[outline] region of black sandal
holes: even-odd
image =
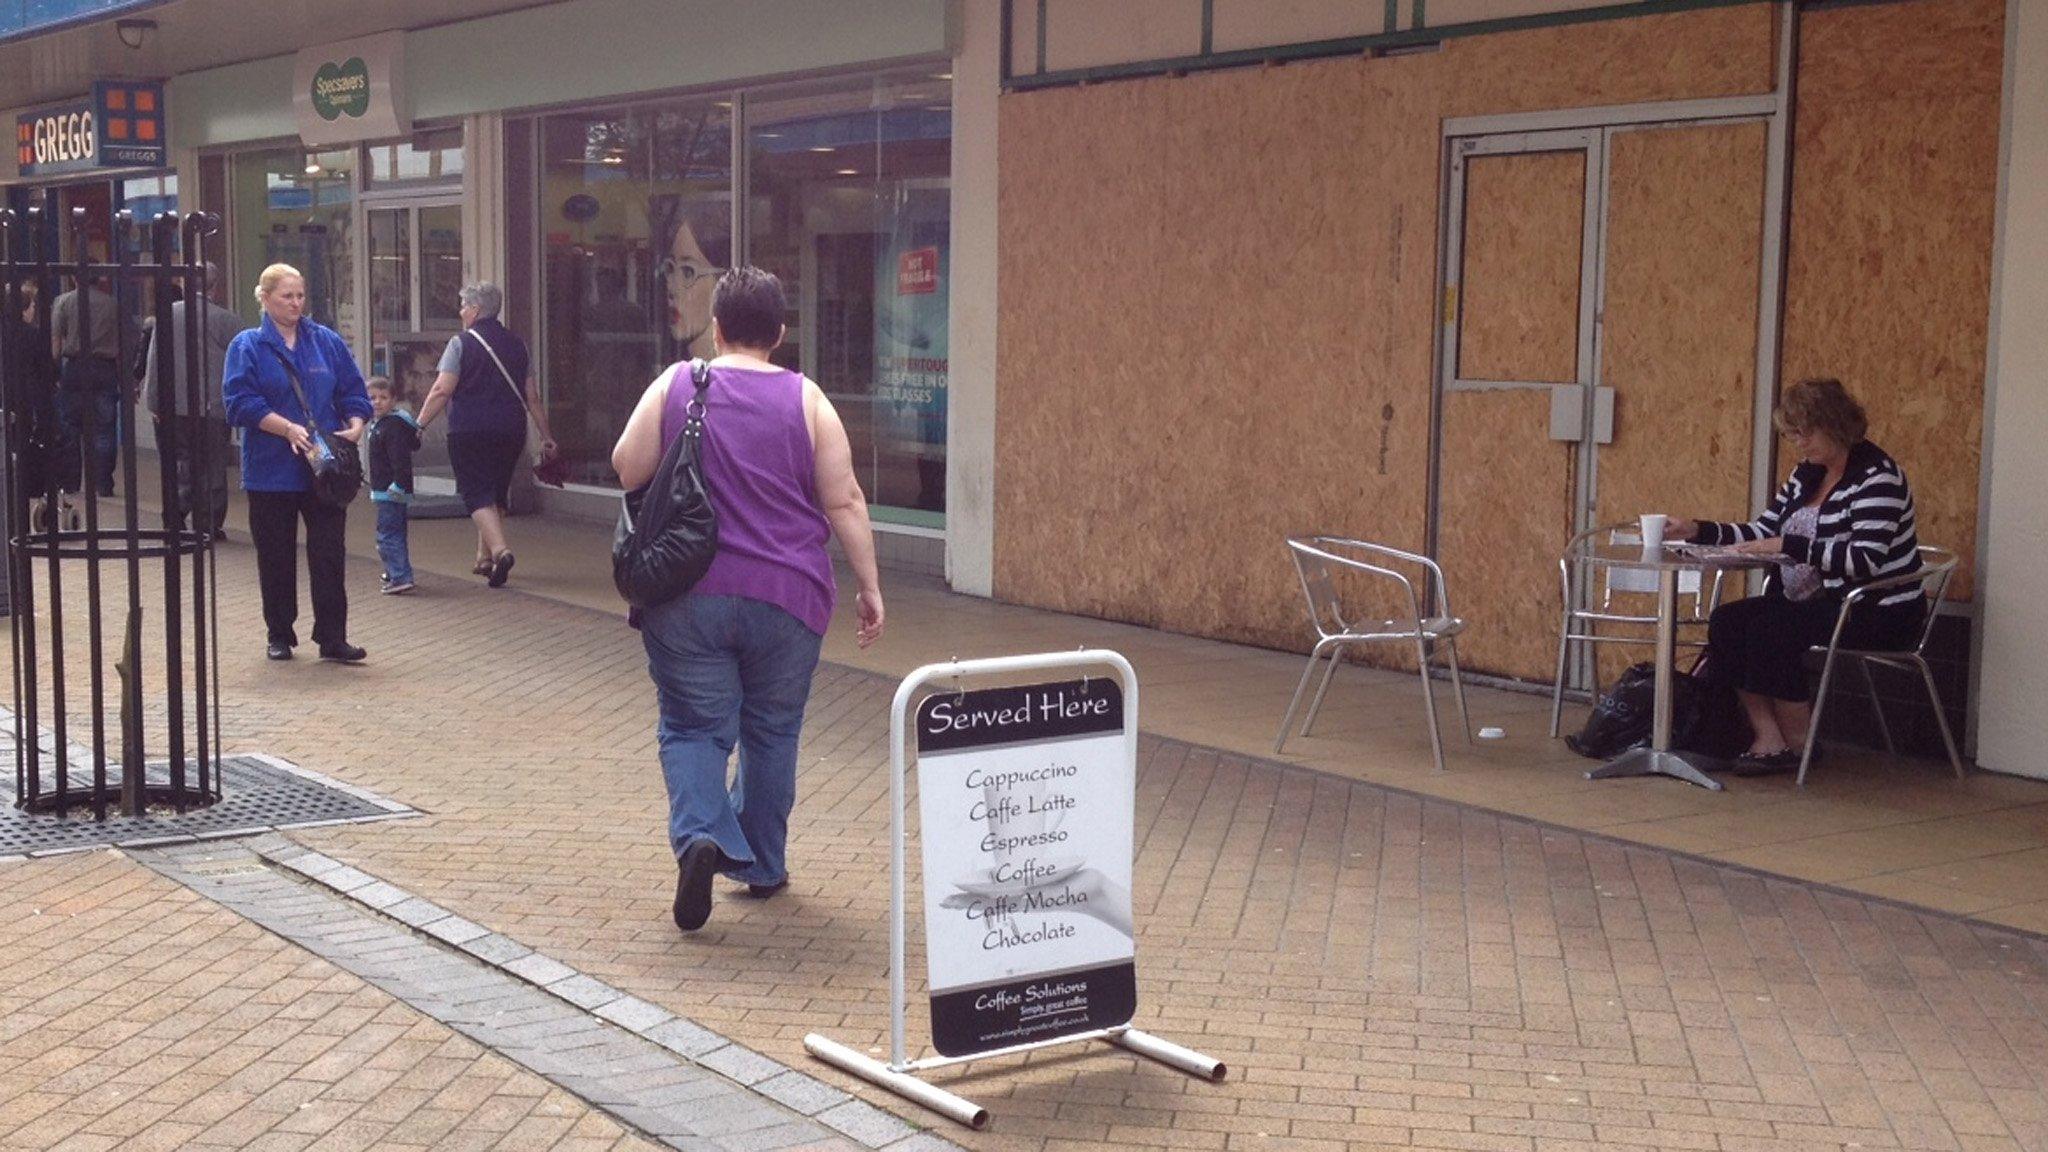
[[[488,587],[499,588],[504,586],[515,563],[515,559],[512,552],[508,550],[498,554],[493,561],[488,573]]]

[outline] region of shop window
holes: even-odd
[[[936,73],[817,87],[748,102],[747,260],[779,275],[790,294],[789,334],[776,359],[816,380],[831,398],[848,429],[863,486],[880,521],[941,527],[945,508],[950,134],[950,81]]]
[[[459,180],[464,170],[463,130],[458,126],[420,131],[407,140],[370,145],[366,149],[366,179],[371,186]]]
[[[272,263],[292,264],[306,279],[309,316],[333,328],[354,347],[362,321],[355,298],[351,235],[355,197],[355,152],[348,150],[308,153],[294,148],[241,154],[231,160],[234,271],[229,299],[254,324],[261,315],[252,293],[262,269]]]
[[[731,261],[731,111],[729,102],[703,101],[547,117],[541,122],[538,227],[542,242],[543,377],[553,431],[572,464],[575,482],[616,487],[609,452],[646,385],[662,367],[679,359],[710,355],[709,310],[712,286]]]

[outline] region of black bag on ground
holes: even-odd
[[[689,368],[696,393],[688,405],[685,427],[663,455],[655,474],[646,485],[624,494],[612,549],[615,587],[628,604],[637,609],[650,608],[687,593],[707,571],[717,550],[717,521],[702,474],[698,453],[710,370],[703,360],[692,360]]]
[[[1627,668],[1596,702],[1580,731],[1566,737],[1566,745],[1577,754],[1594,759],[1610,759],[1633,747],[1646,744],[1650,740],[1654,711],[1654,664],[1642,661]]]
[[[1577,754],[1597,759],[1611,759],[1632,748],[1650,744],[1654,718],[1654,663],[1642,662],[1630,666],[1598,700],[1579,733],[1565,737],[1567,745]],[[1673,676],[1671,747],[1723,759],[1733,758],[1749,746],[1751,735],[1732,689],[1711,685],[1695,668],[1692,673]]]

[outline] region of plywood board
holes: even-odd
[[[1459,327],[1458,377],[1467,380],[1568,382],[1577,380],[1586,182],[1586,152],[1572,151],[1471,157],[1466,160],[1462,273],[1458,296]]]
[[[1169,59],[1195,55],[1201,50],[1202,0],[1117,0],[1113,5],[1094,0],[1044,0],[1044,15],[1047,68],[1054,71],[1100,66],[1139,60]]]
[[[1601,383],[1616,389],[1616,436],[1598,451],[1598,516],[1603,521],[1627,520],[1651,510],[1722,520],[1746,516],[1749,503],[1766,128],[1753,123],[1621,132],[1611,138]]]
[[[1443,398],[1443,485],[1438,554],[1449,584],[1453,609],[1471,623],[1468,636],[1460,639],[1460,657],[1473,670],[1536,680],[1553,678],[1560,609],[1555,561],[1572,533],[1573,445],[1548,440],[1549,392],[1541,389],[1454,392]]]
[[[1421,548],[1428,458],[1430,342],[1404,334],[1430,331],[1434,273],[1434,178],[1437,141],[1427,127],[1431,102],[1355,69],[1281,69],[1256,86],[1224,74],[1120,84],[1110,102],[1087,88],[1003,100],[1002,303],[997,428],[996,594],[1007,599],[1278,645],[1305,646],[1306,626],[1283,536],[1328,531]],[[1330,131],[1323,148],[1302,149],[1287,125],[1306,119]]]
[[[1439,52],[1375,59],[1356,57],[1004,95],[1001,102],[1000,299],[995,472],[995,594],[1002,599],[1270,646],[1306,649],[1309,637],[1283,536],[1331,531],[1419,549],[1426,539],[1441,136],[1444,116],[1768,91],[1772,53],[1768,7],[1761,4],[1453,41]],[[1547,678],[1554,655],[1554,554],[1565,538],[1565,517],[1553,508],[1528,535],[1536,567],[1490,561],[1452,574],[1454,599],[1479,606],[1489,585],[1526,600],[1521,616],[1479,622],[1478,634],[1515,638],[1488,661]],[[1544,441],[1503,464],[1540,470],[1545,501],[1565,489],[1566,448]],[[1543,436],[1542,393],[1476,403],[1491,418]],[[1538,405],[1510,420],[1490,406]]]
[[[1614,439],[1597,450],[1597,522],[1630,522],[1647,511],[1718,520],[1748,519],[1766,133],[1761,123],[1625,131],[1610,136],[1603,341],[1600,382],[1617,390]],[[1643,658],[1643,651],[1610,647],[1602,652],[1601,681],[1609,683],[1626,663]],[[1654,613],[1653,598],[1637,595],[1618,610]]]
[[[2003,43],[2003,0],[1921,0],[1811,11],[1803,17],[1782,379],[1837,375],[1861,399],[1870,417],[1870,438],[1899,460],[1914,490],[1921,540],[1958,551],[1964,562],[1949,595],[1966,600],[1973,587]]]
[[[1766,93],[1771,92],[1775,55],[1772,4],[1755,3],[1658,16],[1636,17],[1447,40],[1437,57],[1448,79],[1442,110],[1447,117]]]

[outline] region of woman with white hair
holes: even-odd
[[[465,331],[451,339],[438,365],[438,375],[421,409],[417,423],[425,430],[445,407],[449,410],[447,444],[458,493],[478,530],[476,574],[488,577],[490,587],[503,587],[514,562],[504,528],[510,483],[526,444],[526,420],[530,416],[541,433],[543,457],[552,457],[556,451],[525,344],[499,321],[504,295],[495,284],[480,281],[461,288],[458,313]]]

